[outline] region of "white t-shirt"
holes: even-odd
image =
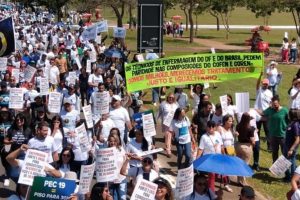
[[[63,97],[64,99],[63,101],[67,99],[71,102],[72,109],[75,110],[80,111],[80,99],[75,93],[71,95],[67,92],[68,93],[65,93]]]
[[[116,127],[116,126],[112,119],[108,118],[106,120],[102,121],[101,120],[102,127],[101,132],[101,136],[103,136],[105,140],[106,141],[107,141],[110,131],[112,128]]]
[[[237,110],[236,105],[228,105],[227,109],[227,113],[224,114],[228,114],[232,116],[233,118],[237,112]]]
[[[231,130],[232,129],[227,130],[222,127],[219,129],[221,129],[220,132],[222,139],[224,147],[233,146],[234,144],[234,139],[233,134]]]
[[[221,136],[219,132],[215,131],[214,135],[210,135],[206,134],[202,135],[201,139],[200,140],[199,149],[203,150],[203,155],[208,154],[212,154],[221,153],[221,148],[223,145],[222,137]]]
[[[193,104],[192,102],[193,106],[194,112],[197,112],[198,111],[198,107],[200,100],[200,96],[195,93],[192,94],[193,98]]]
[[[259,90],[257,90],[256,95],[255,108],[255,109],[266,110],[270,105],[271,100],[273,96],[272,92],[268,89],[263,90],[260,86]]]
[[[57,66],[52,66],[49,71],[49,80],[51,84],[57,85],[58,83],[58,77],[60,73],[59,74],[59,70]]]
[[[298,88],[294,87],[293,87],[290,92],[290,107],[292,109],[300,109],[300,93],[297,95],[295,99],[292,99],[291,97],[295,95],[298,91]]]
[[[57,131],[53,137],[54,138],[54,142],[55,144],[58,148],[57,152],[60,153],[61,153],[61,152],[63,148],[62,144],[63,138],[62,132],[59,130],[57,130]]]
[[[117,147],[117,154],[118,156],[116,157],[117,165],[117,171],[120,172],[124,162],[126,159],[126,155],[125,155],[126,153],[123,147],[121,147],[120,151]],[[122,175],[119,173],[118,172],[118,178],[115,181],[114,179],[114,183],[120,183],[127,177],[123,175]]]
[[[72,137],[68,137],[67,140],[67,142],[72,145],[72,149],[74,153],[74,160],[77,161],[86,161],[88,158],[88,152],[82,152],[80,146],[80,140],[78,135],[76,133],[76,136],[71,138]]]
[[[182,121],[172,120],[171,125],[168,130],[175,133],[175,137],[181,145],[182,144],[186,144],[191,142],[191,137],[189,131],[190,126],[190,122],[188,118],[186,116]]]
[[[169,121],[168,118],[170,118],[170,120],[171,118],[170,123],[173,118],[174,114],[176,110],[179,106],[178,103],[171,103],[173,104],[168,103],[165,101],[161,103],[159,110],[159,116],[161,116],[162,120],[163,123],[166,124],[165,121]]]
[[[130,141],[131,142],[127,144],[126,148],[126,152],[128,153],[137,154],[137,155],[143,152],[142,147],[142,143],[137,143],[135,139],[133,139]],[[129,163],[131,166],[140,167],[142,166],[141,161],[137,160],[130,160]],[[151,148],[151,145],[148,144],[148,150],[152,149]]]
[[[99,83],[103,83],[103,79],[102,75],[97,76],[94,74],[90,74],[88,79],[88,83],[92,83],[95,84],[95,82],[98,86]],[[94,91],[98,91],[98,87],[93,87]]]
[[[56,146],[56,142],[55,144],[54,139],[52,136],[48,136],[43,140],[41,140],[35,137],[29,140],[28,145],[31,149],[35,149],[43,152],[48,153],[48,163],[52,163],[53,161],[52,153],[57,152],[59,148],[59,146]]]
[[[76,126],[76,122],[80,120],[80,116],[78,111],[76,110],[71,110],[71,112],[66,112],[63,108],[60,114],[61,117],[63,122],[63,127],[69,129],[70,131],[74,131]]]
[[[291,198],[291,200],[300,200],[300,189],[297,189],[293,194]]]
[[[120,132],[121,139],[122,141],[124,137],[125,125],[126,122],[130,122],[130,120],[128,112],[125,108],[121,107],[120,108],[114,109],[110,111],[109,116],[110,118],[114,123],[119,130]]]
[[[176,101],[177,99],[177,103],[178,103],[180,108],[187,108],[189,104],[188,102],[188,98],[187,94],[186,94],[182,92],[183,93],[175,93],[175,96],[174,94]]]
[[[267,76],[269,77],[267,77],[269,81],[269,85],[272,86],[276,85],[277,81],[278,72],[277,68],[272,68],[268,67],[266,70],[266,73],[270,74],[269,73],[271,74]]]

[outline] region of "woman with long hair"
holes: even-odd
[[[113,200],[113,198],[110,194],[108,185],[104,183],[96,183],[93,187],[91,193],[90,200]]]
[[[73,168],[74,156],[75,158],[73,150],[69,147],[64,147],[66,148],[63,148],[60,155],[59,156],[59,160],[57,162],[57,169],[61,172],[65,173],[71,171],[75,171],[74,166]]]
[[[152,181],[159,186],[158,187],[155,196],[155,200],[174,200],[174,196],[172,188],[170,184],[166,179],[159,177]]]
[[[253,154],[253,147],[255,144],[254,134],[255,128],[250,125],[250,122],[252,118],[249,114],[250,113],[243,113],[240,123],[236,126],[236,130],[238,133],[238,142],[237,142],[235,147],[236,153],[237,156],[243,160],[244,160],[248,165],[250,161]],[[245,177],[238,177],[238,183],[242,185],[247,185]]]
[[[65,140],[63,125],[62,120],[60,116],[57,115],[52,118],[50,127],[51,131],[51,135],[54,139],[54,141],[57,147],[59,147],[57,151],[59,155],[62,151],[62,150],[66,145],[66,138]]]

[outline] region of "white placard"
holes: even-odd
[[[284,34],[284,38],[287,38],[288,40],[288,32],[285,32]]]
[[[130,200],[154,200],[155,198],[156,193],[158,185],[149,181],[148,181],[144,179],[139,179],[137,183],[131,196]]]
[[[79,190],[81,194],[85,194],[89,192],[90,190],[91,181],[92,181],[94,173],[95,167],[95,163],[94,163],[90,165],[81,165],[80,179],[79,184]]]
[[[70,85],[71,84],[75,85],[76,83],[77,75],[76,77],[76,72],[74,71],[70,71],[68,74],[68,84]]]
[[[9,60],[5,57],[0,57],[0,71],[6,71],[7,69],[7,60]]]
[[[91,60],[88,59],[86,62],[86,71],[87,73],[91,73]]]
[[[176,181],[176,196],[180,198],[185,197],[189,195],[193,192],[194,182],[194,172],[193,165],[190,166],[190,167],[183,169],[178,170],[178,173]]]
[[[221,106],[222,108],[222,114],[223,116],[227,114],[228,110],[228,102],[227,95],[224,95],[219,97]]]
[[[11,88],[10,90],[9,97],[10,101],[9,102],[9,108],[12,109],[22,109],[23,107],[24,101],[23,103],[24,92],[22,88]]]
[[[156,131],[154,122],[153,115],[154,114],[151,113],[147,114],[143,114],[142,116],[143,128],[144,136],[147,137],[151,137],[156,135]]]
[[[75,61],[77,65],[79,70],[82,68],[81,62],[80,61],[78,57],[77,58],[76,56]]]
[[[289,167],[290,167],[292,163],[288,160],[284,157],[286,156],[281,155],[273,164],[269,169],[273,175],[274,173],[274,175],[279,177],[283,175],[284,175],[284,174]]]
[[[28,149],[25,156],[24,163],[22,166],[22,167],[18,181],[19,184],[23,184],[31,186],[33,182],[34,176],[46,176],[44,169],[48,159],[48,155],[47,153],[31,149]]]
[[[204,89],[208,89],[210,87],[209,83],[204,83]]]
[[[139,152],[136,154],[140,157],[148,156],[149,155],[160,152],[164,151],[164,149],[162,148],[156,148],[158,149],[154,149],[146,151]]]
[[[109,112],[109,92],[105,91],[103,92],[96,92],[94,93],[95,97],[95,101],[93,107],[94,105],[94,111],[96,115],[108,114]]]
[[[115,147],[111,147],[111,148],[98,149],[96,152],[96,174],[97,182],[106,182],[113,181],[118,178],[120,171],[118,171],[117,162],[117,158],[116,160],[117,155],[117,151]]]
[[[48,78],[42,77],[40,79],[40,95],[48,95],[49,93],[49,83]]]
[[[84,41],[95,40],[95,39],[97,35],[97,25],[92,25],[94,26],[90,26],[85,29],[82,33],[81,36],[82,36],[82,40]]]
[[[87,105],[87,106],[82,107],[83,112],[87,125],[88,128],[92,128],[93,126],[93,120],[92,116],[91,105]]]
[[[168,127],[170,127],[171,123],[173,119],[175,111],[174,113],[174,111],[170,111],[167,115],[163,122],[163,126],[164,125]]]
[[[123,38],[123,40],[126,36],[126,29],[122,27],[114,27],[113,30],[113,37],[116,38]]]
[[[145,61],[143,55],[141,54],[137,54],[136,57],[139,63],[140,62],[144,62]]]
[[[245,93],[235,93],[236,104],[237,112],[244,113],[244,112],[248,112],[250,108],[249,95],[249,93],[247,92]]]
[[[107,20],[104,20],[100,22],[97,24],[97,33],[108,32],[108,25]]]
[[[87,135],[87,133],[84,123],[82,124],[78,127],[75,128],[75,132],[77,135],[79,140],[80,146],[81,151],[84,152],[88,152],[91,148],[91,144]]]
[[[15,78],[15,83],[19,83],[20,69],[16,68],[14,68],[13,70],[12,68],[12,72],[11,76]]]
[[[14,66],[19,69],[20,67],[20,61],[16,62],[14,62]]]
[[[49,95],[48,108],[49,112],[54,113],[60,113],[61,109],[61,93],[55,92],[51,92]]]
[[[24,76],[25,81],[30,82],[31,82],[31,81],[34,76],[36,72],[36,69],[35,68],[28,65],[25,69]]]

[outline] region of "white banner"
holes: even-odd
[[[22,166],[20,174],[18,181],[19,184],[23,184],[27,185],[32,186],[33,180],[35,176],[46,176],[44,169],[48,159],[48,155],[47,153],[31,149],[28,149],[25,156],[24,163]]]
[[[80,193],[85,194],[89,192],[90,190],[91,181],[92,181],[94,173],[95,167],[95,163],[94,163],[90,165],[81,165],[80,179],[79,184],[79,189]]]
[[[43,95],[48,95],[49,93],[49,83],[48,78],[41,77],[40,80],[40,94]]]
[[[104,20],[100,22],[97,24],[97,33],[108,32],[108,25],[107,20]]]
[[[249,93],[247,92],[243,93],[235,93],[236,102],[237,112],[244,113],[244,112],[248,112],[250,108],[249,95]]]
[[[83,107],[82,108],[83,112],[87,125],[88,128],[92,128],[94,125],[93,126],[93,121],[91,107],[92,106],[88,105]]]
[[[154,122],[153,115],[154,114],[151,113],[147,114],[143,114],[142,116],[143,128],[144,136],[147,137],[151,137],[156,135],[156,131]]]
[[[178,172],[176,182],[176,196],[180,198],[185,197],[189,195],[193,192],[194,182],[194,172],[193,165],[190,166],[190,167],[183,169],[178,170]]]
[[[30,82],[32,81],[32,79],[34,76],[36,72],[36,69],[35,68],[28,65],[25,69],[24,76],[25,81]]]
[[[52,92],[49,94],[48,107],[49,112],[54,113],[60,113],[61,109],[61,93],[56,92]]]
[[[78,127],[75,128],[75,132],[77,135],[79,139],[80,147],[81,151],[84,152],[88,152],[91,148],[91,144],[87,135],[87,133],[84,123],[82,124]]]
[[[98,149],[96,153],[96,174],[97,182],[106,182],[113,181],[118,178],[120,171],[118,171],[116,156],[117,158],[117,152],[115,147],[110,148]]]
[[[139,179],[139,180],[136,185],[132,194],[130,200],[154,200],[155,198],[156,193],[158,185],[149,181],[148,181],[144,179]]]
[[[116,38],[123,38],[123,40],[126,36],[126,29],[122,27],[114,27],[113,30],[113,37]]]
[[[12,109],[22,109],[23,107],[24,102],[23,100],[24,96],[24,92],[22,88],[11,88],[10,90],[9,97],[10,101],[9,102],[9,108]]]
[[[97,25],[92,25],[94,26],[90,26],[88,27],[83,31],[81,37],[82,35],[82,40],[84,41],[95,40],[95,39],[97,35]]]
[[[7,69],[7,60],[9,60],[5,57],[0,57],[0,71],[6,71]]]
[[[20,69],[16,68],[12,69],[12,72],[11,77],[14,77],[15,79],[15,83],[19,83]]]
[[[273,164],[269,169],[271,172],[273,174],[278,177],[282,176],[291,165],[292,163],[288,160],[284,157],[286,156],[281,155]]]

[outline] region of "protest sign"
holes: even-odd
[[[60,113],[61,107],[61,93],[57,92],[52,92],[49,94],[48,107],[49,112],[54,113]]]
[[[292,163],[288,160],[282,155],[273,163],[273,164],[269,169],[273,175],[278,176],[278,177],[283,176],[286,171],[290,167]]]
[[[136,57],[139,63],[140,62],[144,62],[145,61],[143,55],[144,54],[137,54]]]
[[[40,80],[40,94],[43,95],[48,95],[49,93],[49,83],[48,78],[41,77]]]
[[[97,33],[108,32],[108,25],[107,20],[104,20],[98,23],[97,24]]]
[[[46,176],[46,174],[44,170],[46,163],[47,163],[48,155],[47,153],[36,150],[30,149],[28,149],[23,163],[18,181],[18,183],[27,185],[32,186],[33,180],[35,176]]]
[[[162,148],[158,148],[156,149],[149,150],[147,151],[143,151],[136,154],[140,157],[143,157],[149,155],[163,151],[165,150]]]
[[[175,111],[171,110],[164,119],[163,121],[163,125],[164,125],[168,127],[170,127],[172,121],[174,116]]]
[[[228,110],[228,104],[227,95],[224,95],[219,97],[222,110],[222,114],[223,116],[227,114]]]
[[[189,195],[193,192],[194,182],[193,183],[194,173],[193,165],[190,166],[190,167],[183,169],[178,170],[178,173],[176,181],[176,196],[180,198],[180,199]]]
[[[77,58],[76,56],[75,61],[77,65],[79,70],[82,68],[81,62],[80,61],[78,56]]]
[[[82,124],[78,127],[75,128],[75,132],[77,135],[79,139],[80,147],[80,148],[82,152],[88,152],[90,150],[91,146],[89,139],[87,135],[87,131],[86,130],[84,122],[83,124]]]
[[[9,104],[9,108],[12,109],[22,109],[23,107],[24,102],[23,101],[23,95],[24,97],[23,89],[21,88],[11,88],[9,94],[9,100],[10,98]]]
[[[91,107],[92,106],[88,105],[83,107],[82,108],[85,119],[87,123],[87,127],[90,128],[94,127],[93,126],[93,121]]]
[[[248,112],[250,108],[250,104],[249,93],[247,92],[245,93],[235,93],[236,104],[237,112],[244,113],[244,112]]]
[[[91,60],[88,59],[86,62],[86,71],[87,73],[91,73]]]
[[[158,185],[149,181],[148,181],[144,179],[139,179],[139,180],[136,185],[132,194],[130,200],[151,200],[155,199],[155,197]]]
[[[113,30],[113,37],[116,38],[123,38],[123,40],[126,36],[126,29],[122,27],[114,27]]]
[[[90,26],[85,29],[82,33],[82,35],[81,33],[82,39],[83,41],[94,40],[96,38],[97,34],[97,25],[92,25],[94,26]]]
[[[117,156],[116,149],[117,148],[113,147],[112,148],[98,149],[96,153],[96,174],[97,182],[107,182],[115,180],[120,172],[118,171],[116,158]]]
[[[12,77],[16,78],[15,79],[15,83],[19,83],[20,71],[20,69],[16,68],[15,68],[13,69],[12,70],[11,78]]]
[[[44,177],[35,177],[33,183],[32,187],[31,187],[29,199],[32,200],[46,200],[44,199],[51,200],[66,200],[70,199],[70,196],[74,193],[76,186],[76,182],[73,180],[64,179],[60,178]]]
[[[19,61],[17,62],[15,62],[13,63],[15,67],[19,69],[20,67],[21,62]]]
[[[154,114],[150,113],[148,114],[144,114],[142,115],[143,127],[144,136],[147,137],[151,137],[156,135],[156,131],[154,122],[153,115]]]
[[[81,165],[80,179],[79,184],[79,189],[80,193],[85,194],[89,192],[90,190],[91,181],[92,181],[94,173],[95,167],[95,163],[94,163],[90,165]]]
[[[70,85],[71,84],[75,85],[76,83],[77,75],[76,77],[76,72],[75,71],[71,71],[69,72],[68,73],[68,84]]]
[[[7,60],[9,60],[5,57],[0,57],[0,71],[6,71],[7,69]]]
[[[135,127],[138,128],[142,128],[143,126],[143,115],[145,114],[149,114],[150,112],[153,116],[154,122],[156,124],[154,116],[154,114],[153,110],[147,110],[142,112],[136,113],[134,113],[132,117],[135,123]]]
[[[264,57],[262,53],[217,53],[215,54],[201,54],[182,56],[178,56],[166,58],[128,64],[125,65],[127,89],[130,92],[156,87],[181,85],[188,84],[205,83],[220,82],[245,78],[258,78],[264,66]]]
[[[36,68],[32,67],[28,65],[25,69],[24,76],[25,81],[30,82],[32,81],[32,79],[34,76],[36,72]]]
[[[100,114],[100,115],[109,113],[109,97],[110,97],[108,92],[106,91],[102,92],[96,92],[94,93],[95,97],[95,102],[92,103],[94,103],[93,108],[94,106],[94,114]]]

